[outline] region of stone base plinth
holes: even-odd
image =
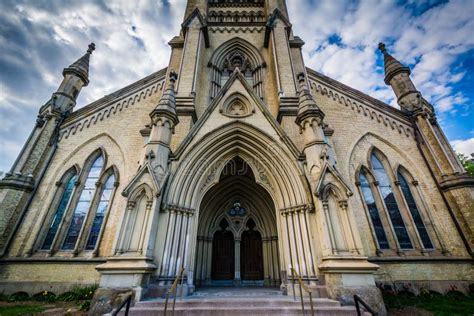
[[[379,266],[368,262],[365,257],[325,257],[319,267],[320,271],[323,273],[326,290],[329,298],[335,299],[339,301],[344,305],[354,305],[354,295],[358,295],[372,308],[380,315],[386,315],[386,310],[380,290],[376,286],[374,278],[374,272],[379,269]]]
[[[142,297],[144,287],[148,284],[151,273],[156,270],[156,266],[153,263],[151,258],[143,257],[137,257],[118,256],[109,258],[106,263],[97,266],[96,269],[100,272],[101,276],[99,287],[104,288],[123,289],[128,288],[133,290],[135,294],[135,300],[139,301]]]

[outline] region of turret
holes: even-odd
[[[416,88],[410,78],[411,71],[409,67],[405,66],[387,52],[385,44],[379,42],[379,49],[382,53],[384,58],[384,64],[385,76],[384,80],[386,84],[391,86],[397,98],[398,103],[403,111],[404,110],[410,112],[421,109],[423,102],[420,92]]]
[[[474,218],[472,210],[474,209],[474,179],[466,173],[439,124],[437,120],[433,106],[427,102],[416,88],[410,78],[410,69],[402,64],[388,53],[384,44],[380,42],[379,47],[384,56],[385,78],[385,83],[391,86],[397,98],[401,109],[405,111],[413,118],[416,134],[416,138],[421,153],[424,157],[438,186],[442,193],[448,209],[456,220],[456,225],[469,252],[473,255],[474,245]],[[466,199],[459,199],[462,195]],[[462,200],[463,204],[458,203]]]
[[[92,43],[84,56],[62,71],[64,78],[59,88],[52,96],[50,100],[40,108],[35,127],[11,169],[0,182],[0,225],[0,256],[4,255],[10,241],[14,235],[15,231],[28,207],[54,154],[57,147],[57,141],[59,129],[63,121],[75,106],[77,97],[81,89],[89,83],[89,62],[90,56],[96,45]]]
[[[63,80],[57,91],[53,95],[53,109],[61,112],[62,113],[71,112],[75,105],[78,96],[82,88],[88,85],[89,81],[89,66],[90,56],[95,49],[95,43],[90,43],[85,54],[71,65],[63,70]]]

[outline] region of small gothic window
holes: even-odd
[[[372,223],[375,233],[380,249],[389,249],[389,245],[385,231],[381,220],[379,211],[376,204],[373,193],[368,180],[365,174],[361,173],[359,178],[361,188],[363,195]]]
[[[77,175],[72,175],[67,182],[63,192],[57,209],[52,220],[41,249],[46,250],[51,248],[53,242],[56,235],[58,231],[59,226],[63,218],[65,212],[68,205],[77,179]]]
[[[371,159],[373,170],[376,178],[379,183],[379,187],[382,198],[388,211],[389,216],[393,226],[400,248],[405,249],[412,249],[412,244],[410,238],[403,219],[401,214],[392,189],[389,178],[381,161],[377,158],[375,154],[372,154]]]
[[[96,212],[90,231],[86,247],[87,250],[92,250],[95,248],[107,209],[108,209],[110,199],[113,191],[115,179],[113,174],[108,177],[108,178],[103,189],[100,200],[98,204]]]
[[[407,181],[403,175],[398,171],[398,181],[399,179],[401,189],[409,210],[411,214],[417,230],[421,240],[425,249],[432,249],[433,245],[431,241],[428,233],[417,206],[414,198]]]
[[[75,208],[72,219],[63,244],[62,249],[70,250],[75,248],[77,241],[85,219],[88,212],[96,190],[96,183],[98,182],[101,171],[104,163],[104,159],[101,154],[100,156],[96,158],[92,165],[90,169],[78,202]]]

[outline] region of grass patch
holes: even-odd
[[[384,300],[388,309],[401,309],[405,307],[410,306],[432,312],[435,316],[474,315],[474,295],[472,293],[468,296],[458,292],[450,292],[445,295],[442,295],[438,293],[426,293],[416,296],[408,292],[400,292],[397,294],[390,294],[384,293]]]
[[[3,316],[24,315],[33,315],[42,312],[44,309],[44,307],[40,305],[17,305],[13,306],[0,306],[0,315]]]

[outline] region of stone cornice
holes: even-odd
[[[115,92],[100,99],[72,113],[65,121],[61,127],[59,139],[60,141],[63,137],[68,138],[71,134],[73,135],[77,132],[94,125],[97,121],[101,121],[119,112],[152,95],[156,94],[162,90],[167,69],[165,68]]]
[[[209,26],[209,32],[214,33],[218,33],[216,32],[223,33],[240,33],[238,32],[247,33],[253,33],[255,32],[260,33],[264,31],[266,27],[257,25],[255,26],[244,26],[246,25],[241,26],[237,25],[233,26],[219,26],[215,25],[217,26]]]
[[[368,117],[394,130],[409,137],[414,137],[414,126],[409,117],[401,111],[383,102],[373,98],[355,89],[345,85],[335,80],[325,76],[311,69],[307,68],[308,74],[310,80],[311,90],[332,99],[337,102],[351,108],[355,112]]]

